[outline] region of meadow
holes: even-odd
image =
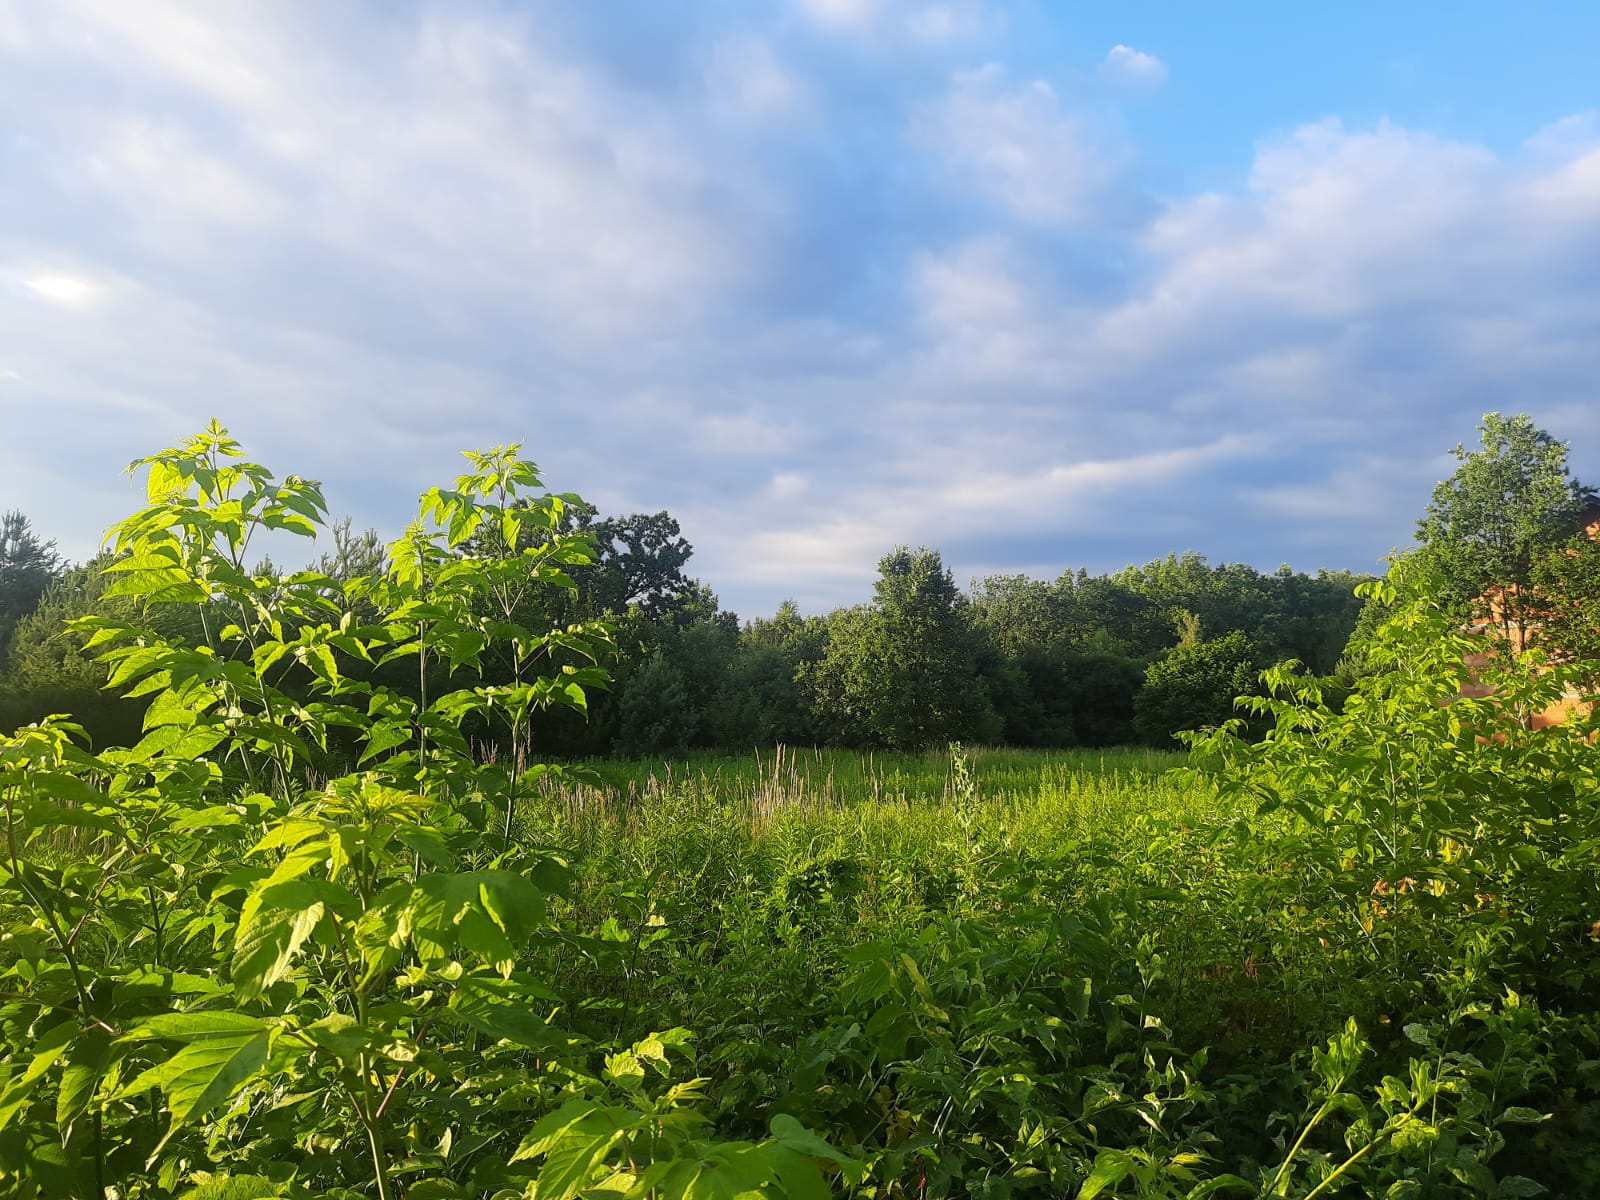
[[[212,633],[197,643],[126,616],[78,622],[121,690],[150,698],[137,744],[94,748],[68,718],[50,718],[1,739],[0,1184],[18,1197],[377,1200],[798,1197],[1499,1197],[1596,1194],[1600,1124],[1600,778],[1593,720],[1530,728],[1586,664],[1488,660],[1423,579],[1371,585],[1388,618],[1364,639],[1353,686],[1282,666],[1266,671],[1238,721],[1191,736],[1187,753],[1017,751],[948,745],[915,755],[767,747],[745,756],[540,763],[530,718],[603,686],[604,621],[538,629],[517,623],[519,588],[561,585],[587,547],[563,531],[560,497],[521,498],[538,477],[508,449],[473,457],[474,472],[430,493],[382,578],[253,573],[242,564],[255,528],[313,529],[323,510],[314,485],[248,464],[218,429],[147,460],[149,505],[113,530],[115,590],[152,607],[191,605]]]
[[[1317,864],[1296,862],[1298,824],[1172,752],[1062,753],[952,749],[912,756],[812,750],[599,763],[603,782],[545,787],[525,829],[574,863],[571,934],[609,918],[611,946],[570,953],[561,971],[570,1013],[588,1012],[591,1035],[626,1042],[670,1025],[696,1031],[723,1128],[754,1136],[776,1112],[795,1113],[867,1163],[865,1194],[1207,1194],[1328,1195],[1364,1145],[1388,1164],[1349,1166],[1349,1193],[1408,1195],[1588,1194],[1596,1064],[1593,1022],[1555,1011],[1589,1006],[1550,964],[1528,963],[1555,1010],[1507,984],[1517,955],[1510,908],[1486,908],[1478,892],[1460,925],[1442,887],[1361,877],[1352,909],[1340,911]],[[1411,1127],[1401,1102],[1426,1094],[1428,1118]],[[1341,1140],[1318,1128],[1318,1116],[1348,1121]]]

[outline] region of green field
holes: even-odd
[[[1141,749],[1094,751],[1047,751],[974,748],[919,754],[778,747],[744,756],[703,753],[660,759],[609,759],[590,765],[598,777],[592,784],[550,784],[542,797],[561,808],[561,820],[571,827],[677,819],[737,824],[756,839],[769,830],[813,823],[847,827],[884,823],[923,828],[936,837],[968,809],[983,820],[1046,822],[1050,831],[1089,831],[1144,812],[1192,821],[1216,812],[1212,789],[1182,783],[1166,774],[1186,760],[1181,753]],[[969,775],[957,778],[954,757],[964,759]]]

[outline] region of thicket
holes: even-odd
[[[477,455],[454,487],[431,490],[379,576],[255,572],[244,564],[260,529],[312,532],[324,517],[317,486],[253,466],[218,428],[145,461],[149,506],[114,528],[107,600],[132,606],[75,624],[121,690],[149,698],[137,743],[92,751],[65,717],[23,728],[1,743],[0,1182],[18,1196],[523,1198],[803,1196],[1518,1196],[1588,1190],[1600,1117],[1600,791],[1589,721],[1535,732],[1526,718],[1587,677],[1583,663],[1507,657],[1476,669],[1492,696],[1462,698],[1473,640],[1422,569],[1367,590],[1382,611],[1348,698],[1329,704],[1333,679],[1270,668],[1242,720],[1196,737],[1190,773],[1093,778],[1041,769],[1032,793],[996,794],[1003,765],[952,748],[939,767],[940,797],[745,808],[693,784],[618,794],[536,757],[539,715],[586,706],[611,629],[603,621],[525,622],[539,592],[568,603],[593,544],[512,448]],[[197,638],[150,618],[194,611],[205,625]]]

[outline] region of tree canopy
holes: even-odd
[[[0,515],[0,661],[2,661],[18,620],[34,610],[46,589],[59,572],[63,564],[53,541],[45,541],[36,535],[29,520],[21,511],[12,510]]]
[[[1452,453],[1460,464],[1450,478],[1438,483],[1416,531],[1424,563],[1441,578],[1446,600],[1462,612],[1492,619],[1517,645],[1523,644],[1528,623],[1537,616],[1531,589],[1536,563],[1572,538],[1586,509],[1593,504],[1596,494],[1573,478],[1568,468],[1569,445],[1540,428],[1524,413],[1507,418],[1493,411],[1482,418],[1478,449],[1459,444]]]

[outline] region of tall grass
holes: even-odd
[[[525,816],[525,835],[561,845],[580,862],[675,876],[689,887],[716,879],[743,884],[768,882],[787,866],[823,855],[844,854],[870,864],[942,869],[961,857],[1003,849],[1024,856],[1047,855],[1090,840],[1114,840],[1140,829],[1202,825],[1223,815],[1211,787],[1172,768],[1182,763],[1183,755],[1152,750],[1042,751],[979,749],[964,752],[969,773],[958,773],[952,753],[900,754],[779,748],[737,757],[693,753],[667,759],[612,761],[599,768],[605,782],[595,785],[548,782]]]
[[[952,755],[944,750],[915,754],[779,746],[738,756],[709,751],[692,751],[669,757],[610,760],[596,768],[606,785],[598,788],[549,789],[570,794],[586,793],[631,800],[685,792],[716,796],[757,809],[799,806],[846,807],[868,800],[879,803],[948,802],[955,783]],[[1160,774],[1184,761],[1181,753],[1139,748],[1054,751],[973,748],[962,751],[979,777],[986,797],[1032,793],[1043,780],[1087,775],[1145,777]]]

